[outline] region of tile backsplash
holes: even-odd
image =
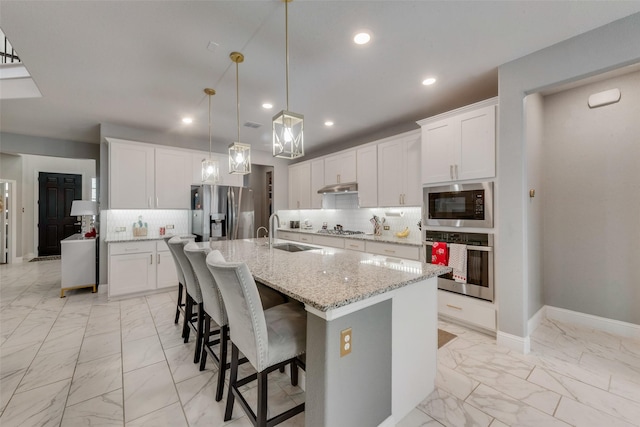
[[[278,214],[282,227],[289,228],[289,221],[300,221],[300,227],[304,227],[304,221],[308,220],[315,230],[322,228],[323,221],[327,223],[328,228],[332,229],[335,225],[340,224],[346,230],[362,231],[366,233],[373,233],[373,226],[369,220],[375,215],[386,220],[383,225],[388,225],[390,230],[383,230],[383,235],[391,235],[396,232],[404,230],[405,226],[410,228],[410,237],[420,239],[420,231],[417,225],[421,218],[421,207],[391,207],[389,208],[331,209],[289,210],[279,210]]]
[[[160,227],[174,226],[172,230],[171,228],[166,229],[166,234],[185,234],[189,233],[189,210],[104,210],[100,212],[101,222],[101,234],[105,235],[105,240],[116,240],[126,238],[133,237],[133,226],[141,216],[141,221],[147,225],[147,237],[160,237]]]

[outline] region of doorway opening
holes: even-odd
[[[254,200],[254,211],[255,231],[260,227],[269,227],[268,221],[270,216],[273,212],[273,202],[274,168],[273,166],[260,165],[252,164],[252,172],[249,177],[248,182],[248,186],[253,190]]]

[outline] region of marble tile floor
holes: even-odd
[[[223,423],[224,401],[216,403],[214,397],[217,371],[211,362],[203,373],[192,363],[193,343],[184,344],[173,321],[177,292],[173,291],[140,298],[108,302],[103,287],[96,295],[87,290],[70,291],[64,299],[59,298],[60,260],[0,266],[0,427],[61,426],[223,426],[242,427],[252,425],[237,404],[232,421]],[[532,336],[532,352],[526,356],[498,346],[494,338],[442,320],[438,326],[458,336],[439,350],[436,390],[397,425],[403,427],[432,426],[640,426],[640,342],[569,324],[545,320]],[[269,383],[270,411],[286,409],[304,400],[304,391],[287,383],[289,378],[276,372]],[[304,413],[284,423],[283,427],[304,426]]]

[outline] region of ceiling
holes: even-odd
[[[203,89],[210,86],[218,92],[212,99],[214,152],[237,140],[235,66],[228,57],[231,51],[241,51],[246,60],[239,65],[240,139],[255,149],[270,150],[271,117],[285,107],[285,6],[280,0],[238,1],[0,1],[0,25],[28,69],[43,97],[24,99],[0,100],[0,128],[5,132],[76,141],[99,143],[100,122],[139,128],[202,140],[202,149],[208,149],[208,104]],[[417,128],[414,121],[497,95],[497,66],[639,11],[640,1],[319,1],[299,0],[289,3],[289,110],[305,115],[305,146],[308,154],[367,135],[384,134],[386,129]],[[372,32],[370,44],[359,47],[351,41],[354,34],[363,28]],[[439,79],[433,86],[420,85],[430,75]],[[194,117],[191,125],[181,124],[182,116]],[[272,102],[273,110],[262,109],[262,102]],[[245,121],[263,125],[258,128],[245,127]],[[323,125],[327,119],[336,123],[332,128]]]

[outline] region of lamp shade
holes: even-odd
[[[78,200],[73,200],[71,208],[70,216],[95,215],[97,214],[97,202],[92,201]]]

